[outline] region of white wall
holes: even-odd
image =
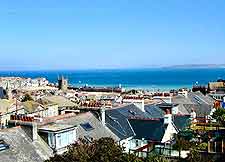
[[[74,130],[65,131],[67,132],[55,133],[48,133],[48,143],[51,148],[55,148],[57,150],[65,147],[73,143],[77,140],[76,135],[76,129],[72,129]]]
[[[176,135],[178,133],[176,129],[172,123],[170,123],[169,125],[168,123],[167,129],[166,127],[165,133],[161,142],[164,143],[172,139],[175,133]]]
[[[179,110],[178,111],[178,106],[176,106],[172,108],[172,114],[174,115],[178,114]]]
[[[56,136],[56,149],[59,149],[67,146],[75,142],[76,140],[76,131],[74,130],[70,130],[72,131],[69,131],[57,134],[56,134],[55,138]]]
[[[130,137],[126,139],[120,141],[119,144],[121,147],[124,147],[124,152],[129,152],[130,146],[130,142],[132,139],[132,137]]]

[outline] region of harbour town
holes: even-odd
[[[94,0],[0,0],[0,147],[0,162],[225,162],[225,36],[225,0],[219,0]]]
[[[225,147],[224,143],[225,123],[225,81],[221,79],[214,82],[209,82],[208,85],[193,85],[192,89],[185,88],[175,89],[168,91],[155,91],[131,89],[127,90],[120,85],[117,87],[90,87],[86,86],[80,87],[69,86],[69,80],[62,76],[57,78],[59,83],[51,83],[45,78],[0,77],[0,159],[7,162],[14,161],[35,161],[40,162],[55,156],[64,155],[68,150],[70,145],[85,140],[89,146],[96,141],[108,138],[112,139],[119,147],[123,148],[123,153],[135,156],[142,159],[154,155],[161,156],[171,161],[182,159],[189,159],[194,149],[200,157],[216,159],[223,158]]]

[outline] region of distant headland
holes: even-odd
[[[204,68],[225,68],[225,64],[185,64],[181,65],[175,65],[163,67],[164,68],[175,68],[180,69],[178,68],[183,69],[189,69]]]

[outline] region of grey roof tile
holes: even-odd
[[[83,113],[76,116],[72,117],[57,121],[57,124],[70,124],[77,125],[78,127],[77,132],[78,138],[82,138],[83,139],[87,137],[87,136],[92,138],[95,140],[96,140],[103,137],[111,137],[115,140],[119,140],[115,134],[105,126],[102,124],[100,120],[98,120],[94,114],[90,112],[85,112],[87,113]],[[81,125],[87,123],[88,123],[94,128],[90,130],[85,130]]]
[[[187,128],[191,121],[190,120],[190,115],[176,115],[174,116],[173,117],[173,121],[176,127],[177,128],[179,129],[177,130],[182,130],[186,128]]]
[[[0,131],[0,139],[5,141],[8,145],[9,143],[9,149],[7,149],[3,151],[0,152],[0,161],[5,162],[42,162],[51,156],[51,155],[47,153],[39,142],[32,142],[31,140],[26,134],[20,127],[14,127],[16,128],[5,129]],[[36,145],[38,143],[40,144],[37,148]]]
[[[126,139],[135,135],[129,122],[126,116],[125,116],[116,109],[111,109],[113,110],[107,110],[106,113],[106,125],[112,132],[118,136],[120,140],[125,139]]]

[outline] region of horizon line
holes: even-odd
[[[76,68],[71,68],[53,69],[17,69],[0,69],[0,72],[18,72],[35,71],[77,71],[86,71],[109,70],[140,70],[160,69],[170,68],[171,69],[206,69],[225,68],[225,64],[186,64],[182,65],[176,65],[162,66],[158,65],[160,66],[141,67],[123,67],[119,68],[115,67],[116,68],[80,68],[74,69]]]

